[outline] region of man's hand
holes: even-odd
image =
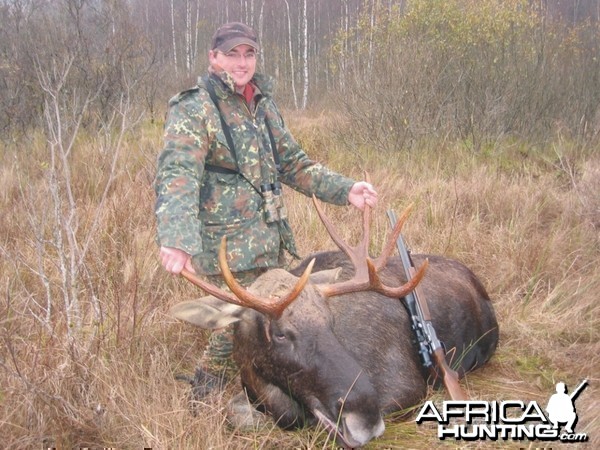
[[[363,210],[366,203],[371,207],[375,207],[377,203],[378,196],[376,191],[370,183],[363,181],[359,182],[356,182],[349,191],[348,198],[349,203],[361,210]]]
[[[183,269],[185,269],[195,274],[191,261],[191,256],[184,251],[176,248],[168,247],[160,247],[160,256],[163,267],[169,272],[175,274],[180,274]]]

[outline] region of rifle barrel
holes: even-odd
[[[570,395],[570,399],[573,400],[583,389],[588,383],[588,379],[584,379],[575,389]]]
[[[450,368],[446,360],[444,347],[438,338],[432,323],[432,317],[425,297],[419,284],[415,289],[405,296],[405,303],[411,315],[411,320],[421,347],[420,353],[424,367],[432,368],[432,357],[438,369],[433,368],[436,377],[440,375],[437,370],[441,371],[442,380],[452,400],[467,401],[468,397],[459,384],[457,372]],[[399,233],[396,243],[408,282],[413,278],[416,272],[403,238]],[[386,211],[393,229],[396,225],[397,219],[393,210]]]

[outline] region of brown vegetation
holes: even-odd
[[[500,348],[490,364],[462,383],[473,398],[535,400],[544,404],[559,380],[572,388],[585,377],[591,381],[576,403],[580,419],[575,431],[589,434],[591,449],[600,445],[600,426],[597,416],[598,395],[600,256],[600,56],[597,11],[586,7],[589,21],[572,11],[567,25],[551,20],[560,14],[542,14],[537,6],[571,2],[484,1],[336,2],[320,0],[310,13],[310,90],[314,110],[284,116],[309,155],[356,179],[367,169],[380,194],[380,205],[373,215],[372,246],[378,250],[388,228],[385,210],[417,203],[404,234],[414,251],[444,254],[467,263],[484,282],[496,307],[501,328]],[[159,265],[154,226],[152,181],[161,139],[162,104],[184,81],[206,65],[200,57],[189,67],[172,55],[192,33],[171,40],[172,17],[183,23],[183,9],[169,12],[171,1],[101,2],[76,0],[44,2],[22,1],[1,2],[0,130],[0,447],[15,449],[46,448],[320,448],[333,446],[321,429],[285,433],[272,425],[248,434],[226,428],[224,409],[236,386],[198,406],[196,417],[189,412],[186,386],[174,380],[175,374],[192,372],[208,335],[165,315],[170,306],[201,293],[185,280],[167,275]],[[282,104],[291,105],[290,60],[299,58],[299,39],[288,56],[288,30],[265,1],[264,19],[265,65],[268,72],[280,74]],[[334,247],[308,199],[288,190],[285,198],[301,254]],[[414,425],[414,415],[405,420],[388,416],[386,433],[368,448],[429,448],[458,443],[437,441],[431,429]],[[357,211],[328,205],[327,212],[352,242],[361,234]],[[253,1],[236,2],[230,13],[249,18]],[[207,47],[208,24],[202,21],[193,49]],[[515,442],[460,443],[462,447],[515,447]],[[223,21],[226,1],[211,10],[210,21]],[[301,2],[292,3],[292,26],[298,28]],[[442,401],[445,392],[431,392],[431,398]],[[337,35],[331,50],[325,41]]]
[[[73,185],[77,188],[79,222],[83,228],[98,220],[85,262],[89,285],[77,286],[83,311],[80,329],[68,322],[63,302],[63,288],[52,247],[40,252],[40,242],[31,218],[53,207],[41,188],[46,163],[42,144],[33,141],[27,154],[7,150],[2,165],[2,290],[0,330],[3,346],[0,363],[1,434],[6,448],[60,447],[175,448],[318,448],[328,444],[324,431],[286,433],[271,427],[252,433],[235,433],[224,425],[224,406],[235,387],[199,407],[199,416],[191,415],[186,404],[187,387],[173,379],[176,373],[191,372],[201,353],[206,335],[165,315],[170,305],[201,293],[182,279],[171,277],[160,269],[154,240],[152,176],[156,151],[160,146],[160,127],[145,125],[126,144],[99,220],[96,205],[102,194],[90,180],[100,182],[107,176],[92,144],[78,149],[81,163],[73,172]],[[409,151],[382,154],[373,150],[362,157],[337,145],[330,130],[301,115],[289,120],[310,153],[342,172],[358,177],[367,169],[382,195],[375,215],[373,245],[379,245],[388,228],[384,208],[402,209],[409,201],[417,204],[404,233],[415,251],[441,253],[465,261],[483,279],[493,298],[501,325],[501,346],[489,366],[467,377],[463,384],[473,398],[546,401],[557,381],[573,386],[586,377],[592,381],[577,403],[580,420],[576,431],[587,433],[596,444],[600,432],[594,408],[598,395],[594,370],[599,362],[597,292],[599,288],[600,155],[590,147],[569,144],[558,136],[549,144],[541,146],[504,142],[484,153],[475,153],[459,143],[440,142]],[[333,248],[308,198],[288,191],[287,204],[303,255],[315,249]],[[388,417],[386,434],[368,448],[432,447],[440,444],[428,429]],[[353,240],[360,231],[355,210],[329,206],[327,210]],[[44,319],[47,280],[54,309],[48,322]],[[100,311],[93,314],[88,300],[92,294]],[[37,265],[41,257],[47,270],[44,278]],[[434,392],[432,397],[441,400],[445,392]]]

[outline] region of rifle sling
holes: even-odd
[[[216,93],[210,79],[206,79],[205,84],[210,97],[218,112],[222,129],[237,166],[238,160],[235,146],[231,135],[230,128],[226,122],[222,113]],[[236,174],[240,176],[245,180],[262,196],[262,192],[251,183],[238,168],[234,169],[209,164],[205,164],[205,170],[223,174]],[[269,122],[265,119],[265,123],[269,136],[273,157],[278,173],[281,172],[280,160],[275,141]]]

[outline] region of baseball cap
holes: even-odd
[[[256,34],[252,28],[240,22],[232,22],[223,25],[217,29],[212,38],[212,50],[218,50],[225,53],[230,51],[235,47],[242,44],[250,45],[258,51],[259,47]]]

